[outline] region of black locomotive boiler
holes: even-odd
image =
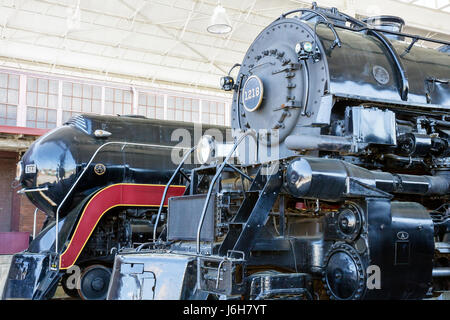
[[[38,208],[48,216],[42,230],[32,242],[27,250],[14,256],[4,292],[4,299],[43,299],[52,297],[61,276],[63,289],[71,296],[80,296],[84,299],[101,299],[105,297],[115,253],[122,248],[151,240],[155,226],[155,220],[167,183],[178,166],[177,159],[184,153],[206,132],[214,132],[219,137],[226,134],[225,127],[156,120],[133,116],[107,116],[81,115],[73,118],[62,126],[51,131],[37,140],[22,157],[17,169],[17,178],[23,187],[21,191]],[[184,167],[185,171],[178,171],[165,195],[165,205],[171,196],[182,195],[185,191],[187,181],[185,177],[195,160],[191,158]],[[75,275],[74,264],[79,268],[80,281],[78,286],[70,286],[70,276]],[[159,220],[164,221],[166,213],[164,209]]]
[[[402,33],[402,18],[384,16],[360,21],[334,9],[319,8],[314,4],[312,8],[295,10],[282,15],[263,30],[250,46],[235,78],[229,75],[221,80],[222,88],[234,92],[231,115],[234,140],[227,155],[219,152],[220,146],[210,137],[204,136],[197,150],[205,164],[192,170],[189,194],[169,199],[166,241],[148,244],[148,249],[139,252],[123,250],[117,256],[107,299],[188,299],[200,297],[199,292],[213,297],[255,299],[289,298],[306,299],[421,299],[449,289],[450,217],[450,162],[450,57],[448,53],[419,45],[418,40],[448,45],[442,41]]]

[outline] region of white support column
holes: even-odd
[[[230,126],[231,125],[230,118],[231,111],[230,110],[231,107],[229,102],[226,102],[225,105],[225,124],[226,126]]]
[[[63,97],[63,82],[64,81],[60,80],[58,82],[58,96],[57,115],[57,124],[56,122],[57,127],[61,126],[63,123],[63,111],[62,107],[63,101],[62,103]]]
[[[164,120],[167,120],[168,110],[168,95],[166,94],[164,94]]]
[[[203,109],[202,104],[203,106],[203,101],[201,98],[199,101],[199,123],[203,123]]]
[[[22,73],[19,77],[19,98],[17,112],[17,120],[16,125],[22,127],[26,127],[26,120],[27,108],[26,103],[27,81],[27,75],[23,74]]]
[[[132,93],[132,114],[137,115],[138,113],[138,103],[139,93],[136,89],[135,87],[131,87]]]
[[[100,114],[103,115],[105,114],[105,88],[103,85],[101,88],[101,110]]]

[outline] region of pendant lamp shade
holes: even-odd
[[[216,8],[215,8],[212,16],[211,17],[210,22],[207,28],[207,31],[214,34],[224,34],[228,33],[232,30],[231,23],[226,12],[225,8],[223,8],[219,3]]]

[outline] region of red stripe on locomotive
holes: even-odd
[[[74,264],[100,219],[108,211],[114,207],[121,206],[133,207],[142,206],[144,207],[159,206],[161,201],[165,185],[122,184],[117,184],[106,187],[95,194],[85,207],[71,240],[65,251],[60,255],[60,269],[66,269],[70,267]],[[180,196],[184,194],[185,186],[171,186],[168,191],[164,205],[167,206],[168,198],[175,196]]]

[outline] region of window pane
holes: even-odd
[[[56,124],[56,118],[57,114],[56,110],[49,110],[48,113],[48,121],[51,122],[55,122]]]
[[[72,110],[77,111],[81,111],[81,99],[79,98],[73,98],[72,101]]]
[[[81,87],[81,85],[79,84],[74,83],[73,86],[73,96],[77,97],[81,97],[82,92]]]
[[[37,101],[36,100],[36,93],[32,92],[28,92],[27,95],[27,104],[30,106],[35,106]]]
[[[172,97],[168,97],[167,103],[168,107],[174,107],[175,103],[175,99]]]
[[[17,108],[14,106],[8,106],[7,111],[7,118],[12,119],[16,119],[17,115]]]
[[[90,98],[92,94],[92,90],[91,86],[85,84],[84,86],[83,84],[83,97],[88,98]]]
[[[155,117],[157,119],[164,119],[164,113],[163,109],[158,108],[157,110],[156,108],[156,112]]]
[[[82,111],[85,112],[91,112],[91,104],[89,99],[83,98],[82,103]]]
[[[71,108],[71,99],[72,101],[71,97],[69,97],[63,96],[62,101],[62,108],[65,110],[70,110]]]
[[[7,101],[7,89],[0,88],[0,103],[6,103]]]
[[[36,124],[36,128],[43,129],[47,128],[45,126],[45,122],[37,122]]]
[[[108,114],[113,114],[113,103],[111,102],[107,102],[109,101],[105,102],[105,113]]]
[[[114,89],[114,100],[117,102],[121,102],[123,101],[123,97],[122,90],[120,90],[116,89],[115,91]]]
[[[215,102],[212,102],[210,105],[210,113],[217,113],[217,106]]]
[[[95,113],[100,114],[101,112],[101,101],[97,100],[93,100],[92,103],[92,112]]]
[[[141,93],[140,93],[138,97],[138,104],[142,105],[146,105],[146,95]]]
[[[159,107],[164,107],[164,96],[158,96],[157,98],[156,105]]]
[[[58,104],[58,96],[54,95],[49,95],[48,98],[48,107],[51,108],[57,108]]]
[[[40,92],[47,93],[48,91],[48,80],[42,79],[38,79],[38,92]]]
[[[176,108],[182,108],[183,102],[181,98],[176,98]]]
[[[113,89],[111,88],[105,88],[105,100],[113,101]]]
[[[101,100],[101,87],[95,86],[93,86],[93,92],[92,97],[93,99],[97,99]]]
[[[43,109],[37,109],[37,120],[40,121],[45,121],[46,119],[46,111]]]
[[[58,93],[58,88],[59,82],[57,81],[52,80],[50,81],[49,82],[49,92],[50,94],[54,94],[57,95]]]
[[[63,82],[63,95],[70,96],[72,96],[72,84],[67,82]]]
[[[133,102],[130,100],[132,100],[131,97],[131,93],[129,91],[125,91],[123,93],[124,97],[124,101],[125,103],[129,103]]]
[[[40,93],[39,92],[38,97],[37,105],[42,107],[46,107],[47,105],[47,95],[45,94]]]
[[[27,91],[32,91],[36,92],[37,90],[37,79],[29,77],[27,79]]]
[[[27,120],[36,120],[35,109],[36,108],[32,108],[28,107],[27,110]]]
[[[167,114],[167,119],[170,120],[174,120],[174,110],[172,109],[168,109]]]
[[[5,88],[9,87],[8,86],[8,75],[3,73],[0,73],[0,87]]]
[[[9,78],[9,87],[10,89],[14,89],[18,90],[19,88],[19,76],[15,75],[10,75]]]
[[[112,113],[117,114],[122,114],[122,105],[119,103],[114,103],[114,112]]]

